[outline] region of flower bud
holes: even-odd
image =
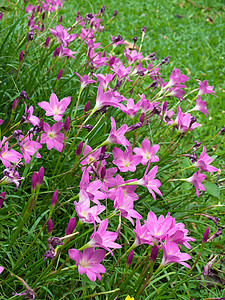
[[[68,223],[66,230],[66,235],[72,234],[75,228],[76,222],[76,218],[74,217],[73,219],[72,217]]]
[[[157,258],[158,254],[158,249],[157,245],[154,245],[152,248],[151,254],[150,258],[152,262],[155,262]]]
[[[206,244],[207,241],[209,236],[209,227],[207,227],[207,229],[205,231],[204,236],[203,234],[202,244]]]
[[[54,193],[52,197],[51,206],[51,207],[55,207],[58,197],[58,188]]]
[[[80,157],[79,156],[81,155],[84,143],[82,142],[84,141],[81,141],[78,146],[76,152],[76,156]]]
[[[45,11],[42,15],[42,19],[44,22],[45,16]]]
[[[60,21],[58,22],[62,23],[63,19],[63,16],[61,14]]]
[[[63,69],[61,69],[58,74],[57,77],[57,81],[59,81],[62,75],[63,71]]]
[[[68,133],[70,124],[70,119],[68,116],[67,119],[65,121],[64,128],[64,132],[67,133]]]
[[[37,180],[36,184],[40,186],[41,186],[43,180],[44,174],[44,167],[42,166],[39,171],[38,173]]]
[[[0,195],[0,209],[1,209],[4,201],[6,192],[2,192]]]
[[[53,226],[53,222],[51,218],[48,222],[47,229],[48,227],[48,233],[51,234],[52,234]]]
[[[36,187],[38,175],[36,172],[34,172],[32,177],[31,184],[31,190],[33,193],[36,189]]]
[[[133,259],[133,250],[131,250],[129,254],[127,260],[126,265],[128,268],[131,264]]]
[[[106,169],[104,166],[101,171],[101,179],[104,180],[106,173]]]
[[[87,112],[89,110],[90,104],[90,99],[85,106],[84,108],[84,112]]]
[[[47,49],[49,47],[50,39],[49,35],[46,39],[45,46]]]
[[[19,58],[19,62],[22,63],[23,57],[23,51],[21,51],[20,54]]]

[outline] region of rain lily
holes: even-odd
[[[142,165],[144,165],[148,162],[156,162],[160,160],[156,154],[160,147],[159,145],[153,145],[151,148],[151,144],[149,140],[148,139],[144,139],[144,140],[142,143],[141,148],[135,147],[133,150],[136,154],[142,156],[142,162],[141,160]]]
[[[199,196],[199,190],[201,190],[205,191],[205,188],[201,182],[205,179],[206,176],[205,175],[200,173],[201,170],[199,170],[190,177],[186,179],[186,181],[192,184],[193,184],[196,189],[196,193],[198,198]]]
[[[8,149],[8,142],[6,137],[3,137],[2,143],[0,140],[0,159],[5,166],[6,167],[10,167],[10,162],[17,163],[23,156],[19,153],[16,151],[12,149]]]
[[[57,29],[53,29],[49,28],[49,31],[50,29],[52,35],[53,35],[58,39],[59,43],[63,44],[66,47],[68,47],[69,42],[73,41],[76,38],[77,34],[73,34],[69,35],[66,28],[65,30],[62,25],[58,25],[57,23],[56,28]]]
[[[62,151],[64,138],[64,134],[59,132],[62,128],[63,124],[62,122],[57,122],[59,123],[55,123],[51,128],[49,124],[45,123],[44,124],[43,128],[45,133],[42,134],[40,143],[42,144],[46,143],[47,145],[48,150],[52,149],[53,148],[60,152]]]
[[[201,81],[197,79],[197,80],[199,84],[199,89],[198,87],[199,92],[198,95],[208,94],[213,93],[215,94],[215,91],[213,91],[213,86],[208,86],[208,81],[206,80],[205,79],[202,83]]]
[[[214,160],[209,156],[208,156],[206,152],[206,148],[207,147],[203,146],[203,150],[197,161],[198,162],[195,162],[193,166],[197,167],[195,168],[200,168],[202,170],[206,172],[210,172],[212,174],[218,170],[217,168],[210,165],[210,163]]]
[[[141,162],[142,158],[140,155],[133,155],[132,152],[132,147],[130,146],[128,146],[124,153],[121,149],[114,147],[113,150],[113,154],[114,158],[113,163],[119,168],[121,172],[126,172],[128,171],[135,172],[136,168],[137,165]]]

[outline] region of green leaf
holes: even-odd
[[[220,194],[220,190],[218,186],[214,183],[208,182],[204,184],[205,190],[207,193],[218,198]]]

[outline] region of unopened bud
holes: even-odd
[[[106,173],[106,169],[104,166],[101,171],[101,179],[104,180]]]
[[[137,41],[137,36],[136,35],[133,39],[134,43],[135,45]]]
[[[19,62],[22,63],[23,57],[23,51],[21,51],[20,54],[19,58]]]
[[[207,241],[209,236],[209,228],[208,226],[204,233],[202,241],[203,246],[205,244],[206,244]]]
[[[76,152],[76,156],[80,157],[79,156],[81,155],[84,143],[82,142],[84,141],[81,141],[78,146]]]
[[[37,182],[36,183],[37,185],[41,186],[43,180],[44,174],[44,167],[42,166],[39,170],[37,178]]]
[[[67,133],[68,133],[70,124],[70,119],[68,116],[67,119],[65,121],[64,128],[64,132]]]
[[[115,9],[113,16],[114,17],[116,17],[118,13],[117,9],[116,11]]]
[[[54,193],[52,197],[51,206],[51,207],[55,207],[58,197],[58,188]]]
[[[84,108],[84,112],[87,112],[89,110],[90,104],[90,99],[86,104]]]
[[[150,258],[152,262],[155,262],[157,258],[158,254],[158,249],[157,245],[154,245],[152,248],[151,254]]]
[[[0,195],[0,210],[2,208],[5,197],[6,192],[2,192]]]
[[[59,81],[62,75],[63,71],[63,69],[61,69],[58,74],[57,77],[57,81]]]
[[[31,191],[35,191],[36,189],[36,187],[38,175],[36,172],[34,172],[32,177],[31,184]]]
[[[58,22],[62,23],[63,19],[63,16],[61,14],[60,21]]]
[[[46,39],[45,46],[47,49],[49,47],[50,39],[49,35]]]
[[[66,231],[66,235],[72,234],[75,228],[76,222],[76,218],[74,217],[73,219],[72,217],[68,223]]]
[[[131,250],[129,254],[127,260],[126,265],[128,268],[131,264],[133,259],[133,250]]]
[[[51,234],[52,234],[53,226],[53,222],[51,218],[48,222],[47,229],[48,227],[48,233]]]
[[[42,15],[42,19],[44,22],[45,16],[45,11]]]

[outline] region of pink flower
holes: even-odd
[[[208,156],[206,152],[206,148],[207,147],[203,146],[203,150],[200,156],[199,157],[198,161],[195,164],[194,162],[194,166],[197,168],[201,168],[200,169],[206,172],[210,172],[212,174],[218,170],[217,168],[210,165],[210,163],[214,160],[209,156]]]
[[[196,119],[192,117],[190,113],[187,114],[183,113],[182,112],[180,106],[177,106],[177,117],[175,121],[178,125],[178,131],[181,133],[185,132],[189,130],[191,130],[190,131],[199,126],[199,123],[195,122]]]
[[[135,103],[134,105],[134,100],[132,98],[128,98],[130,99],[127,99],[127,106],[122,105],[124,104],[119,104],[119,108],[126,114],[131,118],[135,118],[134,117],[140,108],[141,103],[139,100],[136,105]]]
[[[199,84],[199,91],[198,95],[207,94],[214,93],[215,95],[215,91],[213,91],[213,86],[208,86],[208,81],[206,80],[205,79],[202,83],[201,81],[197,79],[197,80]]]
[[[198,95],[198,100],[196,100],[196,104],[195,107],[190,110],[191,111],[201,111],[207,118],[207,114],[209,114],[208,109],[207,111],[206,106],[207,102],[205,101],[201,101],[201,96]]]
[[[135,147],[133,150],[136,154],[142,156],[142,162],[141,160],[142,165],[144,165],[148,162],[158,162],[159,160],[158,156],[156,154],[160,147],[159,145],[153,145],[151,148],[151,144],[149,140],[147,139],[145,139],[142,143],[141,148],[139,148]]]
[[[4,267],[0,266],[0,274],[4,271]]]
[[[53,148],[60,152],[62,151],[64,138],[64,134],[59,132],[62,128],[63,124],[62,122],[57,122],[59,123],[55,123],[51,128],[49,124],[45,123],[44,124],[43,128],[45,133],[42,134],[40,143],[42,144],[46,143],[47,145],[48,150],[52,149]]]
[[[41,156],[38,152],[37,153],[38,149],[42,148],[42,146],[37,140],[36,142],[32,140],[32,134],[31,136],[31,140],[30,137],[27,137],[21,141],[20,145],[21,145],[20,149],[24,156],[25,162],[28,164],[30,161],[32,156],[36,153],[36,157],[39,158],[41,158]],[[24,138],[22,137],[24,136],[20,136],[20,139]]]
[[[139,219],[137,219],[136,224],[136,229],[132,230],[135,232],[136,239],[135,237],[135,242],[134,242],[136,246],[138,246],[142,244],[152,244],[152,238],[149,234],[148,228],[147,227],[145,223],[142,227]]]
[[[122,188],[120,187],[119,186],[116,192],[116,197],[114,203],[115,212],[116,211],[120,211],[122,217],[126,218],[128,220],[134,225],[134,222],[132,218],[138,219],[142,219],[142,217],[138,212],[133,209],[133,203],[132,199],[124,197]]]
[[[116,166],[117,165],[121,172],[126,172],[128,171],[135,172],[136,168],[137,165],[141,162],[142,158],[140,155],[133,155],[132,152],[132,147],[130,146],[128,146],[124,153],[121,149],[114,147],[113,150],[113,154],[114,158],[113,162]]]
[[[156,200],[156,197],[155,192],[159,194],[160,195],[162,195],[161,191],[157,188],[161,186],[161,185],[160,181],[158,179],[154,179],[156,174],[158,170],[158,166],[154,166],[149,172],[150,173],[146,174],[148,170],[148,166],[145,172],[145,174],[142,179],[139,180],[135,183],[138,185],[142,185],[148,188],[149,191],[152,195],[155,200]]]
[[[169,81],[164,88],[173,87],[182,88],[186,86],[179,83],[183,83],[189,79],[186,75],[182,75],[179,69],[174,68],[174,69],[171,73]]]
[[[189,264],[185,263],[184,261],[191,259],[191,257],[190,255],[185,253],[181,253],[179,248],[177,244],[169,240],[169,237],[166,237],[165,242],[165,244],[161,243],[162,248],[163,250],[163,254],[162,265],[165,266],[167,265],[175,262],[185,266],[190,269],[191,268]]]
[[[146,99],[144,94],[139,95],[141,94],[138,95],[142,98],[137,102],[140,103],[141,112],[144,113],[145,113],[154,109],[154,107],[159,105],[159,102],[156,102],[152,103],[147,99]]]
[[[119,105],[119,100],[113,96],[113,93],[108,91],[106,92],[103,91],[102,87],[102,83],[100,83],[97,91],[96,104],[94,108],[95,111],[100,109],[104,107],[105,106],[114,106],[112,107],[117,108]]]
[[[172,119],[173,114],[174,116],[174,111],[170,110],[168,112],[167,107],[167,101],[165,101],[161,106],[161,113],[159,114],[159,118],[162,119],[163,117],[163,122],[164,122],[168,125],[166,126],[171,125],[175,122]]]
[[[108,143],[114,143],[122,145],[125,147],[130,145],[129,141],[125,138],[124,134],[126,133],[127,129],[127,124],[122,125],[117,131],[116,128],[116,123],[113,117],[111,115],[111,130],[109,136],[107,140]]]
[[[91,247],[99,247],[103,248],[107,250],[113,255],[112,251],[108,248],[121,248],[121,245],[118,244],[114,242],[117,239],[118,235],[117,233],[109,231],[106,231],[108,224],[108,219],[104,219],[106,220],[101,221],[99,225],[97,232],[96,229],[96,225],[95,228],[95,232],[91,235],[90,240],[90,242],[88,242],[88,246]]]
[[[5,166],[7,168],[11,166],[10,162],[17,163],[23,156],[19,153],[16,151],[12,149],[9,150],[8,147],[8,141],[6,142],[4,142],[8,139],[5,137],[3,137],[2,143],[0,140],[0,158],[2,162]],[[4,143],[4,147],[3,145]]]
[[[105,76],[102,74],[94,74],[94,76],[96,76],[98,80],[102,85],[103,89],[106,91],[107,88],[109,83],[110,82],[114,79],[115,75],[116,74],[108,74]]]
[[[54,50],[53,57],[59,56],[60,57],[67,57],[67,58],[71,57],[75,59],[76,59],[76,57],[72,55],[78,52],[74,51],[71,51],[71,50],[67,48],[63,48],[63,47],[61,44],[59,47]]]
[[[62,118],[63,114],[65,111],[71,100],[71,97],[68,97],[64,98],[59,102],[57,97],[56,94],[52,93],[50,97],[50,103],[49,103],[45,101],[38,103],[39,106],[46,111],[45,115],[48,116],[53,116],[53,119],[56,121],[60,121]]]
[[[52,35],[53,35],[58,39],[59,43],[63,44],[66,47],[68,47],[69,42],[73,41],[76,38],[77,34],[73,34],[69,35],[67,31],[69,29],[64,29],[62,25],[58,25],[57,23],[56,28],[57,29],[53,29],[49,28],[49,31],[50,29]]]
[[[135,50],[130,51],[128,48],[124,53],[124,54],[127,59],[128,64],[130,65],[134,63],[135,61],[140,60],[144,57],[141,54],[143,53],[139,53]]]
[[[205,178],[206,176],[205,175],[200,173],[201,170],[199,170],[190,177],[186,179],[186,181],[192,184],[193,184],[196,189],[196,193],[198,198],[199,196],[199,190],[201,190],[205,191],[205,187],[201,183]]]
[[[25,119],[24,123],[29,123],[33,125],[34,126],[38,125],[40,121],[41,120],[37,117],[33,115],[33,110],[34,110],[33,106],[30,106],[28,110],[27,111],[27,106],[25,102],[24,101],[25,107],[25,112],[24,116],[23,116],[21,121],[22,121],[24,117],[24,121]]]
[[[130,65],[128,68],[124,68],[126,67],[122,64],[117,67],[116,65],[113,65],[113,68],[111,70],[115,73],[116,73],[119,79],[121,79],[125,77],[129,74],[132,67]]]
[[[134,192],[137,186],[135,185],[125,185],[125,184],[136,180],[134,179],[126,181],[118,174],[117,173],[115,180],[115,187],[109,190],[108,193],[107,192],[109,198],[114,201],[116,197],[116,193],[117,189],[119,186],[122,188],[124,197],[127,199],[131,199],[133,201],[138,200],[139,198],[135,192]]]
[[[83,223],[93,223],[95,222],[100,223],[101,221],[99,217],[98,216],[100,213],[106,209],[106,207],[101,205],[96,205],[90,208],[90,200],[88,194],[83,190],[81,190],[80,193],[79,198],[79,202],[74,202],[77,215]]]
[[[79,74],[75,72],[75,74],[79,77],[81,85],[81,89],[84,89],[87,85],[91,83],[95,83],[97,81],[93,80],[90,80],[88,75],[84,75],[83,77],[79,75]]]
[[[95,248],[86,248],[88,249],[84,249],[83,253],[75,249],[69,249],[68,253],[69,253],[70,258],[75,261],[76,261],[76,266],[78,266],[78,270],[79,274],[83,274],[86,273],[86,274],[91,281],[96,281],[96,276],[101,281],[101,277],[100,273],[105,273],[106,271],[105,267],[99,263],[104,259],[104,258],[106,254],[106,251],[101,249],[95,250],[93,249]]]

